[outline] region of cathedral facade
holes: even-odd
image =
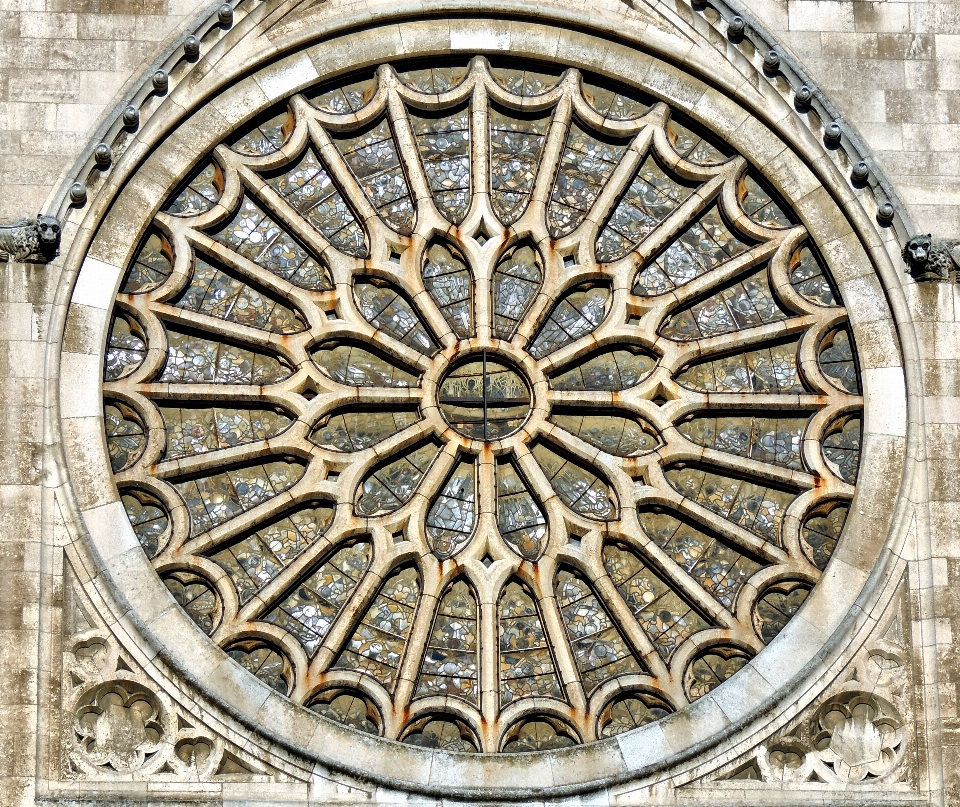
[[[243,0],[212,5],[24,0],[0,12],[0,213],[4,336],[3,567],[3,806],[244,804],[957,805],[957,713],[958,448],[960,444],[960,332],[954,333],[960,267],[960,5],[914,0],[607,0],[475,1]]]

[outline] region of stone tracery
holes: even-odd
[[[828,272],[792,216],[738,156],[684,125],[662,104],[649,104],[566,75],[491,67],[478,58],[470,69],[379,70],[376,78],[291,101],[290,112],[275,114],[215,154],[160,213],[124,284],[107,359],[108,424],[120,458],[114,468],[135,527],[151,506],[171,525],[149,550],[158,566],[184,569],[219,585],[223,616],[205,627],[240,663],[298,701],[313,700],[319,675],[364,703],[364,729],[457,750],[533,750],[584,741],[613,731],[588,719],[611,698],[610,680],[646,693],[628,713],[656,718],[708,692],[764,646],[770,631],[759,610],[777,591],[739,592],[760,568],[813,585],[833,547],[821,540],[816,561],[801,551],[797,533],[823,535],[807,518],[829,519],[853,493],[859,444],[857,369]],[[504,579],[513,576],[496,602],[477,602],[477,580]],[[515,379],[497,408],[490,404],[505,387],[486,371],[487,355]],[[473,354],[483,368],[461,376],[469,395],[443,392]],[[509,705],[526,698],[551,715],[531,720]],[[410,704],[415,716],[406,728],[380,713],[400,714]],[[500,647],[476,640],[485,619]],[[328,717],[357,712],[329,701]],[[155,491],[148,505],[136,485]]]

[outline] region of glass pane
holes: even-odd
[[[274,609],[264,617],[266,621],[283,628],[292,634],[303,646],[308,655],[313,656],[342,610],[359,581],[369,566],[372,553],[370,544],[365,541],[340,550],[309,577],[299,582],[296,588]]]
[[[646,377],[656,366],[656,358],[634,348],[609,350],[596,354],[569,370],[551,378],[551,386],[558,390],[585,391],[621,391],[634,386]]]
[[[477,440],[496,440],[516,432],[526,420],[530,411],[530,392],[524,379],[513,369],[488,358],[485,351],[478,360],[468,361],[455,367],[441,381],[438,397],[441,413],[446,421],[460,434]]]
[[[749,246],[732,233],[724,221],[718,209],[715,205],[691,225],[653,261],[638,272],[632,293],[642,296],[655,296],[675,289],[686,284],[723,263],[747,251]]]
[[[284,173],[267,179],[268,184],[279,194],[318,232],[340,251],[350,256],[363,257],[367,255],[367,249],[364,231],[325,167],[316,156],[313,150],[308,148],[299,162]],[[328,276],[329,285],[324,288],[333,288]]]
[[[376,722],[370,717],[375,714],[379,721],[379,716],[375,707],[364,697],[352,690],[345,691],[337,689],[336,692],[344,692],[326,700],[327,694],[321,695],[325,700],[310,704],[308,708],[328,719],[366,733],[376,735],[380,735],[380,730]]]
[[[348,345],[324,346],[312,353],[313,360],[324,373],[335,381],[345,385],[356,387],[418,387],[420,377],[390,363],[381,357],[362,348],[347,344]]]
[[[841,535],[849,510],[848,505],[841,503],[832,503],[823,510],[815,513],[804,522],[801,531],[801,544],[805,553],[814,565],[821,570],[825,569],[834,552]]]
[[[750,660],[745,652],[737,648],[714,647],[698,657],[688,666],[684,678],[684,687],[690,700],[694,701],[707,694],[745,666]]]
[[[764,642],[769,644],[781,631],[800,608],[810,592],[811,587],[804,583],[780,583],[767,590],[755,605],[753,619],[756,632]]]
[[[289,109],[285,108],[276,114],[250,128],[228,143],[231,148],[241,154],[252,156],[263,156],[275,153],[282,147],[293,130],[295,122],[293,115]]]
[[[420,581],[414,568],[406,568],[396,573],[385,582],[376,598],[364,616],[335,665],[335,669],[351,670],[369,675],[383,685],[388,691],[392,692],[412,626],[415,608],[420,596]]]
[[[403,172],[394,138],[387,120],[384,119],[363,134],[346,136],[331,134],[333,140],[370,203],[378,212],[385,223],[401,234],[410,234],[415,220],[415,212]]]
[[[831,424],[823,441],[823,452],[825,457],[842,479],[851,484],[855,484],[860,464],[861,422],[859,416],[847,416]]]
[[[211,408],[185,408],[160,406],[159,410],[166,427],[166,449],[164,458],[169,460],[267,440],[285,431],[293,421],[286,415],[276,411],[261,409]]]
[[[294,310],[280,303],[267,294],[237,279],[221,269],[196,256],[190,284],[175,304],[180,309],[191,311],[271,332],[286,334],[299,332],[306,329],[306,324]]]
[[[615,261],[625,256],[691,195],[697,186],[689,184],[681,184],[663,170],[651,154],[645,161],[598,236],[596,244],[596,257],[599,262]]]
[[[426,723],[422,729],[413,732],[404,737],[402,743],[427,748],[434,748],[447,751],[474,753],[478,751],[476,744],[469,731],[462,722],[449,719],[434,719]]]
[[[441,213],[453,223],[460,223],[465,217],[471,203],[471,173],[470,118],[467,109],[441,117],[428,118],[410,114],[410,121],[426,176],[434,201]]]
[[[474,461],[470,459],[459,463],[432,504],[426,516],[426,531],[427,541],[434,554],[441,560],[445,560],[457,554],[468,542],[476,527],[477,519],[476,470]]]
[[[725,162],[730,156],[727,149],[722,150],[707,140],[671,118],[667,127],[667,137],[679,155],[692,162],[702,165],[716,165]]]
[[[777,394],[802,393],[807,391],[799,375],[797,363],[798,342],[791,342],[750,351],[692,365],[678,375],[677,380],[681,385],[697,391],[711,393],[768,393]]]
[[[512,338],[519,324],[529,309],[542,286],[543,276],[537,253],[532,247],[522,246],[501,260],[494,271],[492,286],[493,320],[493,333],[495,338],[507,340]]]
[[[851,394],[859,394],[860,390],[857,369],[849,334],[845,327],[831,332],[825,337],[820,347],[819,364],[822,371],[837,387]]]
[[[439,448],[432,443],[410,451],[404,456],[394,460],[376,470],[363,481],[360,494],[355,508],[357,515],[368,517],[389,513],[398,509],[412,497],[433,461],[439,452]]]
[[[533,561],[537,560],[546,548],[547,534],[547,523],[543,510],[530,491],[526,483],[512,462],[510,460],[498,462],[496,466],[497,500],[497,518],[498,528],[503,539],[523,558]]]
[[[588,696],[601,684],[613,677],[644,672],[607,613],[586,582],[570,571],[561,570],[557,576],[555,587],[557,599],[565,629],[584,688]]]
[[[170,202],[165,206],[164,211],[170,214],[178,216],[195,216],[210,210],[218,202],[223,189],[223,178],[220,169],[213,161],[204,166],[196,173],[187,186]]]
[[[131,294],[144,293],[157,288],[169,277],[173,270],[173,255],[172,248],[166,238],[155,230],[149,234],[128,268],[122,287],[121,292]]]
[[[460,85],[467,76],[469,69],[469,64],[424,68],[399,72],[398,75],[403,83],[410,88],[423,93],[434,94],[440,94],[448,91]]]
[[[282,694],[287,694],[289,686],[285,669],[286,663],[283,657],[273,649],[261,643],[253,641],[248,641],[227,649],[228,656],[269,686]]]
[[[495,212],[503,224],[509,225],[518,220],[526,209],[535,181],[551,116],[522,118],[503,113],[491,107],[489,111],[490,129],[490,162],[491,202]]]
[[[357,306],[361,314],[373,327],[382,330],[395,339],[425,355],[433,355],[437,350],[437,346],[412,306],[391,286],[383,280],[372,280],[357,281],[354,286],[354,295]]]
[[[170,521],[167,513],[161,503],[154,497],[142,491],[136,490],[129,490],[122,494],[121,499],[128,518],[137,538],[148,558],[153,558],[158,552],[167,533]]]
[[[294,512],[282,519],[260,529],[256,532],[229,547],[214,553],[210,557],[225,569],[235,585],[241,606],[250,600],[256,592],[271,581],[307,548],[314,543],[327,531],[333,520],[334,508],[328,505],[318,505]]]
[[[686,341],[731,333],[786,319],[791,315],[780,306],[770,288],[766,270],[764,269],[673,315],[660,329],[661,335],[679,341]]]
[[[293,369],[277,358],[233,345],[167,329],[168,352],[165,366],[159,380],[163,382],[197,384],[201,383],[258,385],[271,384],[284,380],[294,373]]]
[[[602,479],[579,465],[558,455],[544,444],[540,443],[533,447],[532,453],[555,491],[563,502],[575,512],[588,518],[601,521],[608,521],[616,518],[618,510],[614,492]]]
[[[142,454],[146,446],[147,438],[141,418],[130,407],[120,404],[105,404],[104,409],[104,420],[109,458],[113,472],[118,472],[127,468],[134,464]]]
[[[797,494],[694,468],[675,468],[665,471],[665,478],[680,494],[736,524],[777,545],[781,545],[781,526],[786,509],[796,499]]]
[[[528,352],[536,359],[541,359],[561,348],[593,332],[605,318],[610,300],[610,289],[604,286],[590,286],[589,284],[580,286],[569,292],[555,305],[546,321],[528,348]]]
[[[118,314],[113,317],[105,355],[104,381],[114,381],[131,374],[143,363],[147,352],[146,340],[138,323],[130,317]]]
[[[554,750],[573,746],[579,744],[569,727],[562,731],[558,731],[557,726],[558,721],[538,720],[529,720],[524,722],[517,728],[508,733],[514,738],[506,743],[503,749],[503,753],[523,753]]]
[[[713,626],[672,590],[670,585],[649,569],[635,552],[609,543],[603,547],[604,566],[625,602],[664,660],[668,661],[672,655],[688,637],[699,631],[708,629]]]
[[[337,114],[344,114],[358,111],[369,102],[375,93],[377,88],[376,76],[369,76],[339,87],[314,95],[308,95],[312,103],[319,109],[326,112]]]
[[[218,623],[220,610],[218,598],[209,584],[194,576],[183,574],[184,580],[179,579],[180,575],[176,575],[164,578],[164,584],[177,603],[203,632],[210,635]]]
[[[782,228],[789,227],[792,223],[790,218],[772,197],[771,193],[763,184],[750,174],[746,172],[740,179],[738,183],[738,197],[742,207],[749,217],[757,223],[767,227]]]
[[[191,525],[191,534],[195,536],[261,504],[294,486],[304,474],[306,466],[284,461],[274,461],[268,463],[227,471],[196,479],[175,483],[174,486],[185,502]]]
[[[518,69],[510,67],[501,67],[495,66],[491,68],[492,75],[497,83],[509,92],[524,97],[536,96],[547,92],[559,83],[561,76],[561,71],[547,68],[540,70]]]
[[[451,248],[441,243],[435,243],[428,248],[426,261],[422,270],[422,277],[425,289],[456,335],[463,338],[472,336],[474,332],[472,298],[473,279],[462,256]]]
[[[572,414],[554,414],[550,416],[550,421],[603,451],[616,456],[626,457],[648,452],[657,448],[661,441],[652,427],[634,417],[611,413],[586,415]]]
[[[601,718],[601,726],[598,733],[601,738],[612,737],[625,732],[659,720],[671,713],[673,709],[663,700],[653,695],[645,693],[637,693],[614,701]]]
[[[809,247],[805,246],[799,249],[791,256],[790,265],[790,278],[792,286],[802,296],[816,304],[824,306],[838,306],[839,301],[833,290],[833,286],[826,268]]]
[[[739,551],[696,528],[666,513],[639,511],[638,516],[644,532],[676,563],[732,613],[737,595],[747,580],[763,566]]]
[[[520,698],[534,696],[564,699],[538,609],[529,593],[518,582],[509,582],[499,602],[499,652],[500,674],[500,702],[502,706]]]
[[[299,287],[311,290],[332,290],[333,286],[328,270],[316,261],[284,230],[276,223],[249,197],[244,197],[237,213],[230,221],[211,234],[215,240],[273,274]]]
[[[571,233],[581,224],[615,169],[627,147],[623,144],[606,143],[583,129],[576,123],[572,121],[547,209],[547,224],[550,234],[555,238]]]
[[[686,437],[697,444],[728,453],[786,467],[798,471],[804,470],[801,452],[803,436],[809,417],[782,418],[732,415],[715,417],[695,417],[678,425],[678,430]]]
[[[479,704],[479,677],[478,638],[479,613],[476,599],[469,585],[462,581],[458,581],[448,588],[442,599],[429,637],[420,672],[415,697],[424,697],[434,695],[459,697],[475,705]]]
[[[619,121],[636,119],[647,113],[651,106],[620,93],[610,90],[594,84],[584,82],[581,87],[585,99],[599,114],[611,120]]]
[[[420,415],[415,411],[384,411],[348,410],[334,415],[318,425],[310,435],[310,439],[316,444],[334,451],[351,452],[360,451],[376,444],[420,421]]]

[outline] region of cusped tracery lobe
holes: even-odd
[[[223,571],[219,589],[199,576],[163,574],[176,600],[203,631],[214,630],[233,659],[278,692],[310,692],[304,703],[327,719],[413,745],[455,751],[556,749],[579,742],[587,720],[603,738],[658,720],[734,676],[797,612],[839,545],[861,462],[863,406],[856,347],[829,264],[774,183],[708,131],[626,88],[536,65],[464,63],[406,64],[306,90],[302,99],[270,107],[225,139],[232,152],[201,156],[132,249],[104,352],[104,433],[128,519],[140,546],[158,565],[178,556]],[[475,729],[494,720],[495,747]],[[501,709],[524,713],[500,726]]]

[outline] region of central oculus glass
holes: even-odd
[[[528,386],[520,373],[506,365],[494,354],[484,351],[455,366],[444,378],[440,385],[438,404],[444,418],[458,434],[477,440],[497,440],[518,432],[530,413],[531,396]]]

